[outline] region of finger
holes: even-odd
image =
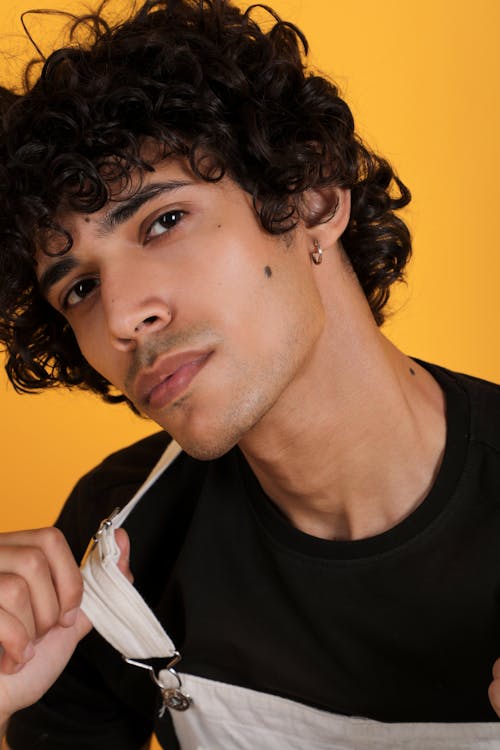
[[[130,550],[130,541],[127,533],[124,529],[120,528],[115,531],[115,539],[120,550],[120,557],[117,564],[119,569],[127,578],[131,582],[133,582],[133,576],[130,570],[129,564]]]
[[[33,644],[25,627],[17,618],[4,610],[0,610],[0,641],[2,645],[2,653],[0,659],[0,671],[4,671],[10,674],[14,672],[17,665],[23,665],[33,657],[34,653]]]
[[[0,606],[4,606],[5,600],[7,609],[19,617],[21,610],[21,599],[26,591],[27,602],[33,614],[35,629],[35,636],[40,637],[44,634],[58,621],[60,614],[59,602],[52,578],[49,563],[43,550],[36,546],[2,546],[0,550],[0,573],[4,579],[3,590],[0,594]],[[14,602],[15,609],[8,605]]]
[[[493,670],[493,675],[494,679],[500,679],[500,659],[496,659],[498,660],[494,663]]]
[[[500,716],[500,658],[494,663],[492,672],[493,674],[493,681],[490,685],[488,690],[488,694],[490,702],[497,715]]]
[[[13,675],[20,671],[25,665],[29,659],[25,663],[21,663],[11,657],[7,653],[3,653],[3,657],[0,657],[0,674]]]
[[[33,640],[37,637],[37,632],[30,594],[30,589],[27,583],[23,577],[11,573],[7,574],[0,573],[0,609],[18,619],[23,625],[30,639]]]
[[[11,657],[7,653],[3,653],[3,654],[0,658],[0,673],[10,675],[17,673],[21,669],[23,665],[18,662]]]
[[[488,690],[488,694],[490,702],[497,715],[500,716],[500,679],[495,679],[490,685]]]
[[[76,619],[83,591],[83,583],[79,568],[63,535],[57,528],[49,527],[50,528],[0,534],[0,550],[2,545],[11,546],[25,546],[36,547],[42,551],[46,559],[59,607],[59,623],[65,626],[72,626]],[[43,607],[43,603],[39,603],[38,608]]]

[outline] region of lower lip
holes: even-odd
[[[181,366],[170,376],[156,386],[151,392],[149,396],[148,403],[149,407],[155,410],[162,408],[176,399],[187,389],[193,379],[205,365],[210,354],[206,354],[193,361]]]

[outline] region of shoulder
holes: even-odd
[[[472,442],[480,443],[500,453],[500,385],[473,375],[452,371],[448,369],[434,365],[427,365],[427,367],[445,389],[450,388],[460,389],[466,395],[470,411],[470,437]]]
[[[471,407],[471,440],[487,445],[500,453],[500,385],[474,376],[463,374],[455,374],[462,383],[469,396]]]

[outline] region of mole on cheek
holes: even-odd
[[[266,266],[264,269],[264,272],[267,278],[270,278],[272,275],[272,270],[270,266]]]

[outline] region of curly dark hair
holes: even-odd
[[[368,149],[355,133],[352,114],[333,83],[307,69],[304,59],[309,47],[303,33],[266,6],[251,6],[245,13],[226,0],[149,0],[122,24],[110,26],[103,17],[103,8],[73,20],[68,46],[51,53],[36,77],[37,61],[26,67],[23,92],[17,96],[6,91],[1,98],[2,120],[0,151],[0,339],[8,354],[6,370],[16,390],[26,392],[60,384],[91,389],[109,401],[124,400],[84,359],[69,324],[41,296],[36,281],[34,255],[46,232],[61,235],[61,254],[71,248],[71,237],[57,225],[56,216],[61,209],[92,214],[131,183],[131,177],[155,169],[144,157],[144,139],[161,144],[161,157],[175,155],[186,159],[196,177],[215,181],[227,174],[251,195],[263,229],[274,234],[288,233],[304,216],[303,191],[333,185],[352,191],[352,214],[341,241],[379,325],[392,283],[401,279],[412,248],[407,227],[393,212],[409,203],[410,194],[386,161]],[[254,20],[255,7],[267,12],[272,22],[267,30]],[[88,41],[75,41],[84,29]]]

